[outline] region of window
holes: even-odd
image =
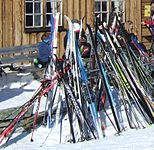
[[[46,24],[45,22],[46,26],[50,27],[48,26],[52,25],[50,23],[51,20],[50,17],[52,13],[60,12],[60,21],[59,19],[60,23],[58,24],[62,26],[62,0],[56,0],[58,1],[55,0],[51,5],[51,0],[46,0],[46,13],[45,11],[46,15],[46,19],[45,20]]]
[[[120,11],[124,12],[124,1],[126,0],[95,0],[95,15],[97,16],[99,13],[100,17],[100,21],[102,22],[106,22],[108,21],[109,13],[114,7],[116,10],[116,11]]]
[[[95,15],[97,16],[99,13],[100,17],[100,21],[102,22],[103,21],[104,22],[105,21],[106,23],[107,19],[109,10],[109,4],[108,0],[102,0],[104,1],[100,0],[95,0]]]
[[[51,0],[25,0],[25,31],[29,32],[42,31],[49,31],[50,29],[51,24],[50,22],[51,14],[53,13],[60,12],[59,26],[62,26],[62,0],[58,0],[51,2]]]
[[[42,5],[41,7],[42,3],[41,0],[34,0],[36,1],[31,0],[27,0],[26,3],[26,10],[25,8],[26,14],[26,18],[25,16],[26,20],[26,25],[25,25],[27,28],[40,27],[43,25],[42,18],[43,14],[42,9]]]

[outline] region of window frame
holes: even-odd
[[[100,10],[99,11],[96,11],[94,10],[94,14],[97,14],[97,13],[101,15],[100,19],[101,18],[101,20],[100,21],[102,21],[102,14],[106,14],[107,15],[107,21],[109,16],[108,13],[109,12],[109,1],[108,0],[95,0],[95,2],[99,2],[100,5]],[[105,11],[102,10],[102,2],[106,2],[107,3],[107,10]],[[95,7],[95,6],[94,6]],[[95,9],[95,8],[94,9]]]
[[[109,14],[111,6],[111,3],[114,2],[123,2],[123,7],[122,5],[123,13],[123,17],[122,18],[124,22],[125,20],[125,0],[94,0],[95,2],[93,3],[98,2],[100,2],[101,6],[100,5],[100,10],[98,11],[95,10],[95,5],[94,8],[94,14],[100,13],[99,14],[102,16],[100,18],[102,22],[102,17],[103,19],[102,14],[105,14],[106,12],[107,17],[106,15],[107,19],[108,22],[109,18]],[[106,2],[107,4],[107,10],[105,11],[102,10],[102,2]]]
[[[26,27],[26,15],[27,17],[28,13],[26,13],[26,3],[28,2],[32,2],[33,4],[33,11],[34,11],[34,7],[35,3],[34,5],[35,1],[34,0],[30,1],[31,0],[24,0],[24,29],[25,33],[29,33],[42,32],[50,32],[51,28],[51,26],[47,26],[46,23],[46,18],[47,20],[46,16],[47,14],[46,9],[47,11],[46,6],[47,6],[46,3],[51,1],[47,0],[40,0],[41,10],[41,24],[40,26],[36,26],[35,27],[34,22],[33,23],[33,26],[28,27],[27,25]],[[64,26],[63,28],[63,20],[62,15],[63,11],[62,7],[63,9],[63,0],[58,0],[56,1],[61,3],[60,6],[60,12],[61,10],[60,15],[59,26],[59,30],[63,30]],[[34,19],[35,13],[33,13],[35,12],[31,13],[33,15],[33,22],[35,20]]]

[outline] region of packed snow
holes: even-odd
[[[22,129],[18,129],[12,136],[6,145],[1,146],[0,148],[8,150],[39,150],[37,149],[44,150],[63,150],[61,149],[70,150],[99,150],[154,150],[154,125],[150,126],[144,129],[130,129],[126,123],[126,131],[124,131],[119,135],[115,135],[115,131],[109,123],[106,132],[106,137],[98,140],[93,139],[88,141],[80,142],[75,144],[71,143],[67,143],[70,135],[69,132],[69,125],[67,115],[66,115],[62,124],[62,139],[60,139],[60,124],[55,125],[51,128],[46,127],[41,125],[35,130],[34,135],[34,141],[32,142],[30,141],[32,133],[28,132],[23,132]],[[23,77],[16,77],[13,82],[9,81],[6,77],[1,78],[0,95],[0,110],[13,107],[20,106],[29,100],[39,86],[40,82],[32,79],[34,78],[29,74]],[[42,106],[40,111],[44,110],[45,101],[44,98],[41,103]]]

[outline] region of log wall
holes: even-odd
[[[24,9],[25,3],[24,5],[24,0],[0,0],[0,48],[7,47],[17,46],[30,44],[34,44],[38,42],[39,42],[41,37],[44,32],[32,33],[26,33],[24,27]],[[145,17],[144,14],[145,5],[146,5],[150,4],[150,0],[125,0],[125,20],[132,20],[134,23],[134,32],[137,32],[140,41],[144,42],[145,45],[149,47],[150,43],[147,39],[147,38],[150,34],[150,33],[147,28],[141,25],[141,22],[148,19],[148,17]],[[84,29],[85,27],[85,23],[87,22],[93,25],[94,19],[93,21],[94,13],[94,0],[63,0],[63,15],[66,15],[72,19],[80,19],[85,16],[84,23]],[[62,32],[58,33],[58,50],[57,50],[61,57],[61,54],[62,56],[64,50],[63,45],[63,39],[65,35],[65,32]],[[65,20],[64,23],[64,27],[67,27],[67,24]]]
[[[0,0],[0,48],[7,47],[17,46],[30,44],[34,44],[40,41],[40,40],[41,35],[45,32],[33,33],[26,33],[24,27],[24,21],[25,23],[24,16],[24,0]],[[91,24],[93,23],[93,19],[94,1],[92,0],[63,0],[63,14],[66,15],[72,19],[80,19],[85,16],[84,24],[86,22],[87,22]],[[61,56],[63,52],[63,41],[62,43],[65,33],[63,32],[59,33],[58,34],[58,42],[59,46],[58,50],[59,51]],[[66,27],[67,26],[66,21],[64,21],[64,26]]]
[[[125,19],[126,21],[130,20],[133,21],[134,25],[134,33],[135,31],[138,35],[140,41],[141,39],[142,34],[141,31],[142,33],[141,24],[141,0],[126,0],[125,3],[125,15],[126,15]]]

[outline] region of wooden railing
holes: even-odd
[[[38,49],[37,51],[38,44],[35,44],[31,45],[27,45],[14,47],[6,48],[0,48],[0,59],[3,64],[15,64],[13,63],[22,64],[27,63],[29,63],[27,62],[32,63],[34,58],[36,58],[38,54]]]
[[[0,64],[0,68],[12,68],[12,66],[15,66],[17,68],[23,68],[21,69],[11,69],[14,70],[18,70],[19,73],[19,70],[23,71],[23,69],[25,73],[27,72],[31,72],[35,79],[42,78],[43,76],[43,74],[44,68],[36,68],[33,63],[34,58],[37,58],[38,54],[38,45],[39,43],[31,45],[29,45],[20,46],[5,48],[0,48],[0,59],[1,63]]]

